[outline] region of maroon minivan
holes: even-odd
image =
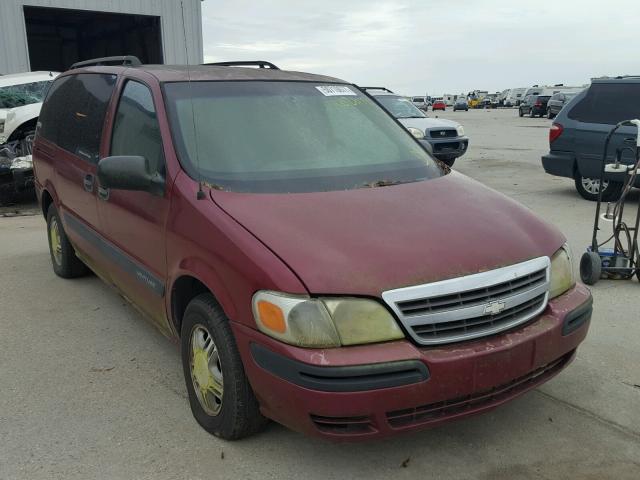
[[[53,269],[61,278],[77,277],[91,270],[123,294],[168,337],[179,339],[190,405],[196,419],[207,431],[226,439],[236,439],[257,432],[269,418],[298,431],[334,439],[366,439],[419,429],[491,409],[550,379],[571,361],[588,328],[592,310],[591,293],[575,281],[564,235],[512,200],[436,162],[400,124],[357,86],[334,78],[268,68],[240,68],[233,66],[149,66],[127,57],[122,66],[100,66],[107,61],[84,62],[59,76],[50,88],[40,116],[33,154],[38,196],[46,219]]]

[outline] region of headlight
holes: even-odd
[[[253,312],[258,328],[264,333],[283,342],[297,346],[321,348],[382,342],[404,338],[404,335],[391,315],[382,305],[373,300],[354,298],[312,298],[267,291],[260,291],[253,296]]]
[[[408,131],[416,138],[419,139],[423,139],[424,137],[424,133],[422,130],[412,127],[407,127]]]
[[[10,168],[12,170],[16,169],[17,170],[27,170],[33,168],[33,163],[31,154],[26,156],[20,157],[13,159]]]
[[[573,287],[576,283],[573,271],[571,253],[567,244],[566,244],[554,254],[551,260],[551,266],[549,296],[551,298],[555,298]]]
[[[456,127],[456,129],[458,136],[464,136],[464,130],[463,126],[460,125]]]

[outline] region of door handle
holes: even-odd
[[[101,200],[107,201],[109,198],[109,189],[99,186],[97,190],[98,196]]]
[[[637,139],[634,137],[627,137],[629,138],[625,138],[624,141],[625,144],[636,145],[636,143]]]
[[[83,180],[84,189],[88,192],[92,192],[93,190],[94,180],[94,176],[91,174],[86,174]]]

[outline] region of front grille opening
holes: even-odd
[[[337,417],[329,417],[310,414],[312,415],[309,416],[320,432],[333,434],[344,435],[375,433],[377,431],[374,427],[371,417],[367,416]]]
[[[458,142],[445,142],[441,143],[438,143],[434,144],[432,148],[436,151],[455,150],[459,149],[460,147],[460,143]]]
[[[490,286],[452,294],[421,299],[398,302],[397,306],[404,316],[420,315],[432,313],[477,305],[520,293],[534,288],[546,282],[546,268],[507,282],[505,282]]]
[[[546,292],[526,302],[511,308],[507,309],[496,315],[484,315],[479,317],[439,323],[425,324],[413,327],[414,332],[420,337],[424,339],[438,338],[444,335],[448,337],[454,337],[457,335],[462,335],[480,333],[485,330],[499,328],[534,313],[544,306]]]
[[[575,351],[571,351],[558,359],[544,366],[525,375],[486,391],[480,392],[465,396],[412,408],[387,412],[386,417],[390,426],[394,428],[400,428],[414,425],[418,425],[436,421],[442,418],[466,412],[483,406],[487,406],[501,401],[542,383],[562,369],[572,358]]]

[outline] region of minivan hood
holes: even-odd
[[[454,129],[460,125],[459,123],[454,121],[445,119],[435,118],[425,117],[427,118],[401,118],[397,120],[407,127],[417,128],[423,131],[433,128],[454,128]]]
[[[509,198],[461,174],[454,172],[436,179],[392,186],[341,191],[287,194],[251,194],[211,191],[214,201],[268,247],[296,273],[310,293],[377,296],[389,289],[421,284],[480,272],[542,256],[550,256],[566,241],[561,233],[541,220],[527,209]]]

